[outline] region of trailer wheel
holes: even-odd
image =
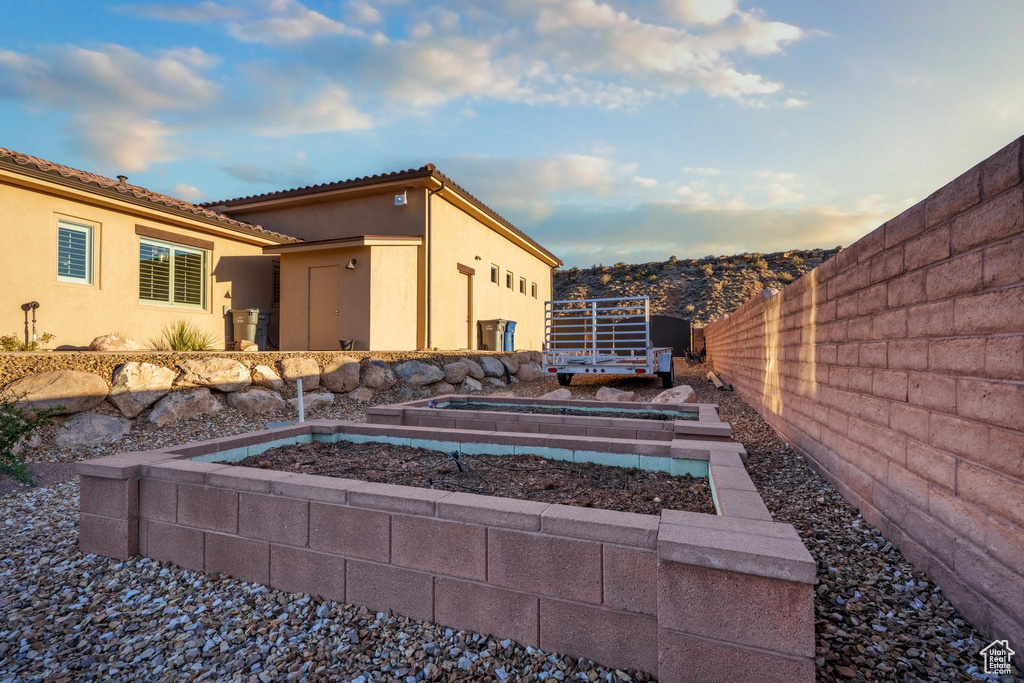
[[[674,387],[674,367],[671,371],[663,372],[658,373],[658,374],[662,381],[663,387],[667,389]]]
[[[571,382],[572,378],[572,373],[557,373],[557,377],[559,385],[564,386],[569,386]]]

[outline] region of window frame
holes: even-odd
[[[514,281],[514,272],[506,270],[506,288],[512,290]]]
[[[75,221],[63,218],[57,218],[57,266],[56,281],[65,284],[71,284],[92,287],[95,281],[94,264],[95,225]],[[62,228],[76,232],[84,233],[86,237],[85,259],[86,271],[86,276],[82,278],[60,275],[60,232]]]
[[[536,282],[532,282],[531,285],[531,294],[532,298],[537,299],[538,297],[538,287]]]
[[[491,271],[491,282],[496,285],[500,285],[500,269],[498,265],[493,263],[490,265]]]
[[[527,282],[525,277],[519,277],[519,293],[525,296],[527,292],[526,287]]]
[[[168,276],[168,292],[169,300],[165,301],[150,299],[144,299],[141,295],[141,253],[137,250],[137,256],[139,267],[138,273],[137,298],[139,305],[167,308],[176,308],[197,311],[207,311],[208,295],[208,282],[210,262],[209,250],[144,236],[139,236],[138,243],[140,249],[143,244],[170,249],[170,256]],[[174,263],[177,251],[200,255],[202,259],[201,288],[201,304],[177,303],[174,299]]]

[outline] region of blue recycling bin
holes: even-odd
[[[515,350],[514,335],[516,325],[516,321],[507,321],[504,332],[503,345],[503,351],[510,352]]]

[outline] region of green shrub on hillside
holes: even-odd
[[[216,338],[212,335],[204,332],[191,323],[185,320],[178,320],[168,325],[163,329],[161,337],[150,342],[153,348],[160,350],[185,351],[197,351],[212,350],[216,344]]]
[[[0,350],[17,352],[45,350],[47,344],[56,337],[51,333],[42,333],[37,339],[26,344],[16,335],[8,335],[0,336]]]
[[[37,412],[30,417],[23,413],[10,397],[0,398],[0,474],[8,475],[28,484],[32,484],[32,476],[26,467],[23,447],[36,433],[40,428],[51,423],[51,415],[61,410],[61,406]]]

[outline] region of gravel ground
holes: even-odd
[[[148,560],[123,563],[77,552],[77,483],[70,481],[0,498],[5,519],[0,538],[0,681],[143,680],[474,680],[631,680],[630,674],[480,636],[333,603],[288,596],[266,588],[163,566]],[[677,382],[693,386],[701,402],[715,403],[749,453],[748,470],[775,518],[794,524],[819,565],[816,607],[819,681],[872,680],[981,680],[979,651],[987,642],[945,599],[942,594],[799,457],[734,393],[716,391],[703,377],[708,368],[677,362]],[[184,442],[257,429],[281,416],[248,417],[225,411],[210,419],[185,422],[159,430],[137,430],[116,444],[75,452],[54,452],[48,434],[30,457],[37,461],[65,462],[127,450]],[[576,378],[571,388],[575,398],[590,398],[604,384],[636,392],[640,401],[660,393],[660,383],[646,378]],[[345,404],[310,412],[310,416],[363,420],[364,406]],[[553,376],[512,387],[517,396],[539,396],[559,387]],[[397,391],[376,396],[373,404],[395,402]]]

